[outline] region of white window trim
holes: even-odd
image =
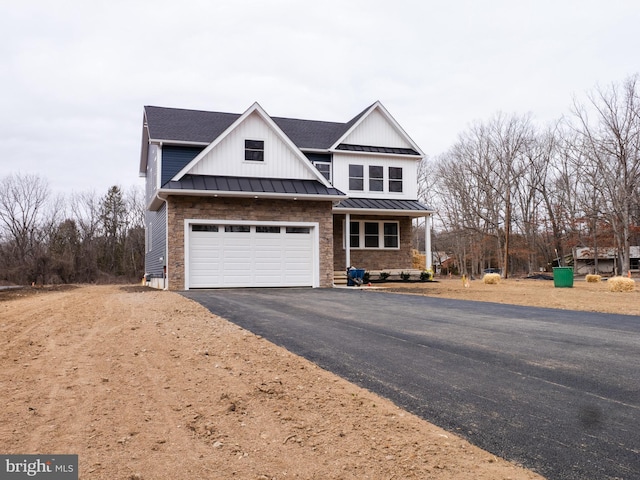
[[[363,174],[362,178],[363,186],[363,190],[354,190],[350,188],[350,182],[352,178],[361,178],[359,177],[351,177],[350,172],[348,172],[348,192],[355,194],[387,195],[398,196],[405,196],[405,166],[399,166],[398,167],[371,163],[373,164],[367,164],[349,163],[349,166],[354,165],[361,166],[363,169]],[[376,177],[375,180],[382,180],[383,190],[371,190],[370,185],[371,180],[369,167],[383,167],[383,175],[382,179]],[[390,168],[399,168],[402,172],[402,179],[390,179]],[[392,182],[398,182],[401,186],[401,191],[391,191],[390,186]]]
[[[362,164],[350,163],[348,166],[348,186],[350,192],[368,192],[368,186],[367,181],[368,183],[368,177],[366,165]],[[351,177],[351,166],[358,166],[362,168],[362,177]],[[351,189],[351,179],[357,179],[362,181],[363,188],[358,190],[359,189]]]
[[[386,187],[387,193],[392,194],[403,194],[405,185],[404,181],[404,177],[405,173],[403,167],[388,166],[387,169]],[[397,179],[392,179],[390,173],[390,168],[396,168],[400,169],[401,174],[403,178]],[[392,182],[395,183],[399,183],[401,188],[400,192],[395,191],[391,191],[391,186]]]
[[[148,225],[147,232],[147,253],[152,252],[153,248],[153,223],[151,220]]]
[[[400,250],[401,243],[400,228],[400,222],[396,220],[375,220],[359,219],[355,220],[351,219],[351,223],[359,223],[359,246],[357,247],[349,246],[350,250]],[[366,223],[378,223],[379,226],[378,231],[379,247],[365,247],[364,244],[365,240],[364,225]],[[397,226],[398,236],[397,234],[398,243],[398,247],[384,247],[384,223],[395,223]],[[346,242],[351,239],[346,239],[346,221],[343,219],[343,250],[346,249]]]
[[[328,165],[329,167],[329,178],[327,179],[329,183],[333,183],[333,169],[332,162],[328,161],[312,161],[312,163],[317,170],[317,164]],[[318,168],[318,171],[322,174]]]
[[[263,160],[246,160],[245,156],[247,150],[259,151],[254,149],[247,149],[246,146],[243,149],[243,162],[248,164],[255,165],[266,164],[267,160],[266,147],[267,143],[266,139],[262,138],[253,137],[249,138],[244,138],[243,145],[246,145],[246,141],[263,141],[263,150],[262,148],[263,156]]]

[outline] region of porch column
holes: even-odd
[[[346,268],[351,267],[350,252],[350,214],[347,213],[345,216],[345,231],[344,233],[345,237],[344,242],[345,240],[345,256]]]
[[[426,258],[425,264],[426,270],[432,270],[431,232],[431,215],[427,215],[425,218],[425,260]]]

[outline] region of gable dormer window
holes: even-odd
[[[245,161],[257,161],[261,162],[264,161],[264,140],[245,140]]]

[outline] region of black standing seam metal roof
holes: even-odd
[[[353,209],[372,210],[398,210],[422,212],[428,211],[432,212],[434,209],[423,204],[418,201],[410,200],[378,199],[358,198],[350,198],[343,200],[335,207],[337,210],[342,209],[349,210]]]
[[[361,145],[345,144],[341,144],[336,147],[337,150],[350,151],[362,152],[381,153],[398,154],[409,155],[420,155],[417,151],[411,148],[389,147],[371,146]]]
[[[240,114],[181,109],[152,106],[145,106],[147,124],[149,131],[149,138],[154,139],[181,142],[191,142],[209,144],[219,136],[241,116]],[[346,123],[320,121],[275,117],[271,118],[298,148],[317,149],[327,150],[344,135],[371,107],[371,105]]]
[[[314,180],[259,178],[195,175],[185,175],[181,180],[168,182],[162,189],[175,190],[189,190],[256,193],[265,193],[334,196],[338,199],[346,195],[334,187],[327,187],[318,181]]]

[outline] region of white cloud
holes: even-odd
[[[0,118],[0,177],[16,170],[38,172],[50,180],[53,190],[106,190],[111,184],[136,184],[141,134],[142,106],[148,104],[198,109],[242,112],[256,100],[272,115],[346,121],[376,100],[381,100],[423,150],[432,156],[446,149],[471,121],[488,118],[497,111],[531,113],[543,123],[568,112],[572,94],[581,95],[595,86],[619,81],[640,70],[635,31],[640,15],[634,1],[488,1],[456,0],[448,2],[396,0],[302,2],[293,0],[125,1],[35,0],[0,4],[0,107],[4,113]]]

